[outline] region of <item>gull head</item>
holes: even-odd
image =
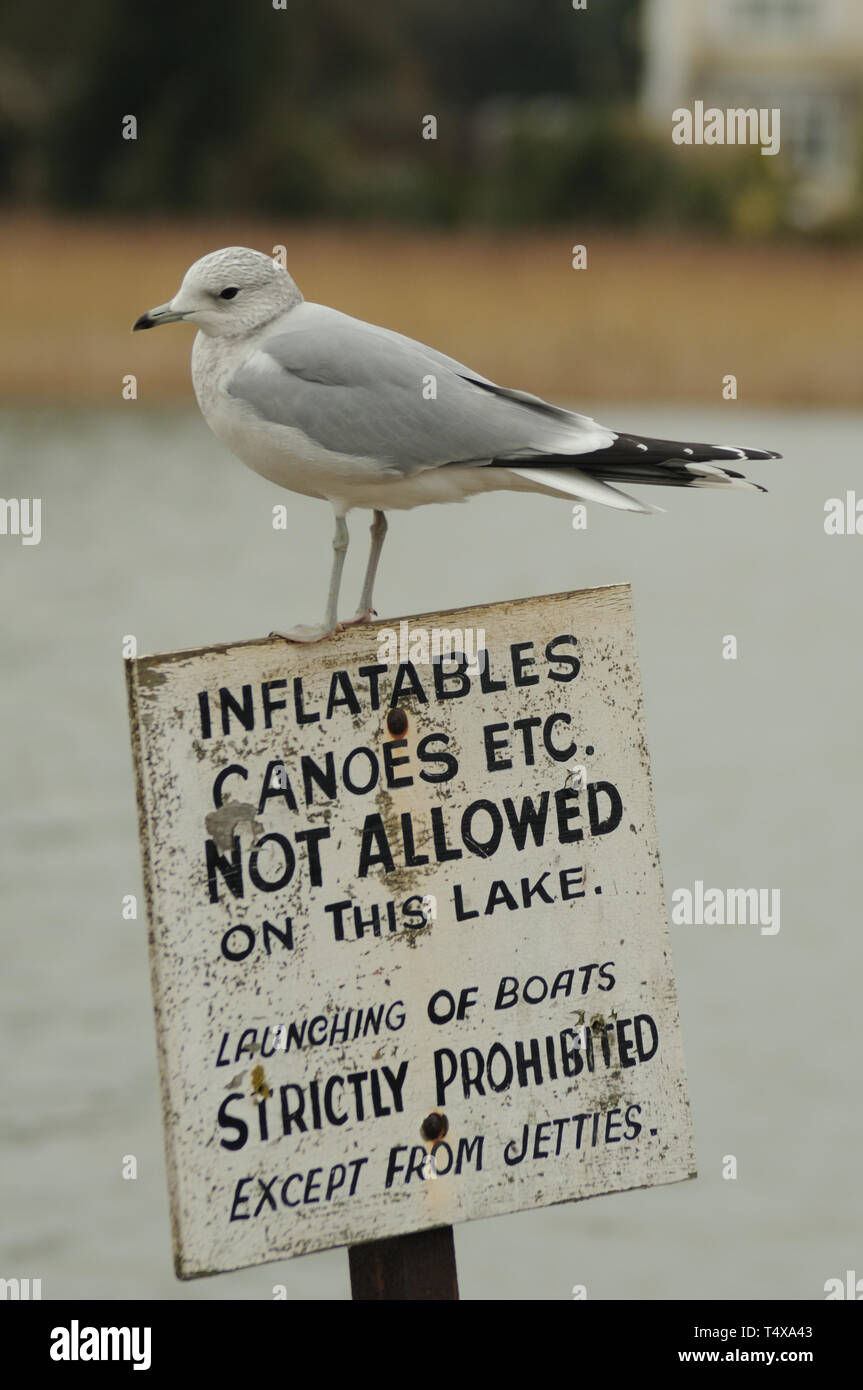
[[[191,323],[208,336],[240,336],[261,327],[302,300],[302,296],[291,276],[267,255],[247,248],[230,247],[207,254],[189,268],[178,291],[172,299],[142,314],[133,325],[133,331],[155,327],[161,324],[182,321]]]

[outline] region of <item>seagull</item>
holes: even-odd
[[[335,516],[332,567],[324,622],[275,634],[296,642],[313,642],[374,617],[373,588],[387,527],[386,511],[434,503],[460,502],[493,489],[532,492],[634,512],[660,511],[626,493],[617,484],[743,488],[766,491],[721,463],[782,457],[766,450],[663,440],[620,432],[528,393],[499,386],[454,359],[401,334],[306,300],[288,272],[270,256],[244,247],[229,247],[205,255],[189,267],[174,298],[140,315],[133,332],[179,321],[196,325],[191,367],[198,406],[211,430],[247,466],[284,489],[330,502]],[[352,620],[338,622],[339,589],[348,544],[347,513],[355,507],[372,510],[371,547],[357,613]]]

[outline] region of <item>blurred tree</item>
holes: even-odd
[[[285,11],[235,0],[209,0],[208,5],[179,5],[173,0],[83,0],[71,11],[56,10],[61,24],[45,23],[45,11],[26,0],[6,0],[0,56],[0,164],[13,174],[7,197],[25,192],[13,182],[21,150],[41,145],[42,191],[47,200],[67,205],[183,208],[220,201],[249,206],[258,202],[257,179],[266,179],[274,162],[293,155],[298,172],[280,169],[284,195],[307,190],[320,150],[319,121],[323,112],[331,129],[349,117],[353,99],[375,89],[395,68],[399,56],[385,18],[392,9],[387,0],[372,0],[360,10],[348,0],[291,0]],[[11,99],[3,70],[23,72],[44,100],[38,120]],[[123,141],[120,128],[125,114],[138,118],[138,140]]]
[[[638,16],[641,0],[593,0],[585,10],[573,10],[572,0],[545,0],[539,5],[517,0],[407,0],[403,7],[408,35],[424,56],[431,91],[447,103],[469,108],[490,97],[560,94],[611,103],[633,97],[639,70]]]
[[[744,175],[730,160],[683,164],[669,143],[644,134],[633,115],[640,65],[638,21],[640,0],[593,0],[581,11],[567,0],[364,0],[224,0],[182,6],[174,0],[79,0],[74,8],[33,6],[32,0],[5,0],[0,30],[0,195],[6,203],[38,203],[81,210],[261,212],[448,223],[471,219],[507,225],[572,219],[635,222],[667,220],[751,229],[781,224],[781,194],[754,160]],[[421,138],[426,114],[437,118],[437,139]],[[136,117],[137,139],[123,139],[123,119]]]

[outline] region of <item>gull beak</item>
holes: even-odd
[[[147,329],[167,323],[182,321],[188,311],[177,311],[172,308],[172,302],[170,301],[147,311],[138,318],[134,324],[132,331]]]

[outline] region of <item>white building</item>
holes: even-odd
[[[815,222],[842,211],[858,191],[863,161],[863,0],[643,0],[645,65],[642,105],[652,125],[671,131],[673,110],[699,101],[718,108],[779,108],[781,115],[781,158],[789,161],[794,173],[800,220]]]

